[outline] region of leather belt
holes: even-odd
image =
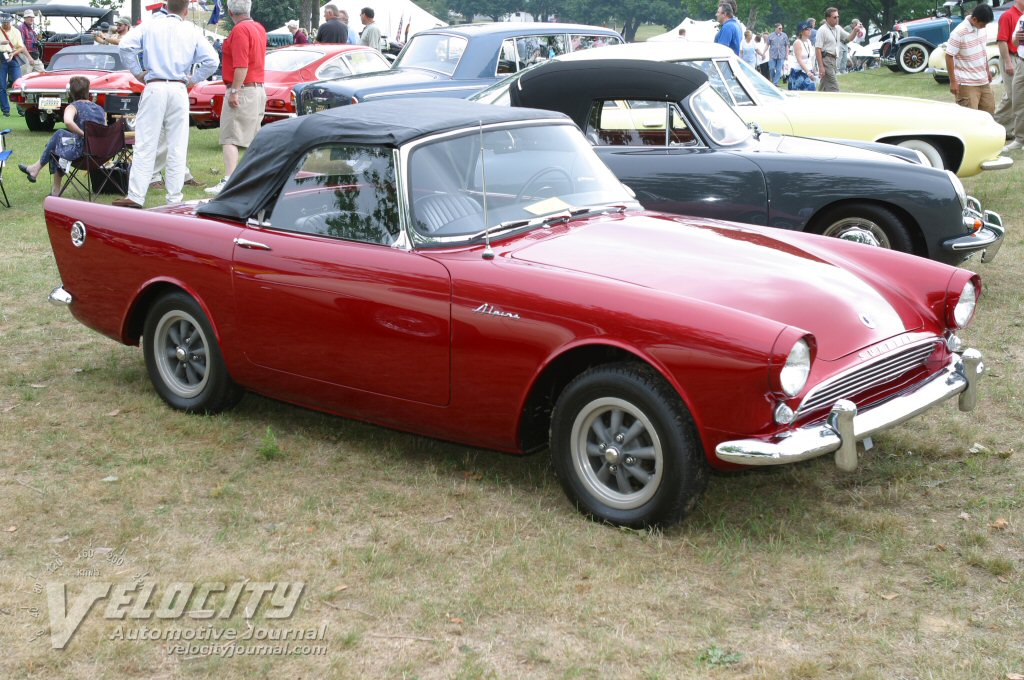
[[[240,87],[244,88],[247,88],[258,87],[262,88],[264,84],[261,82],[255,82],[253,83],[245,83]]]
[[[147,83],[160,82],[168,82],[173,83],[186,84],[184,80],[171,79],[153,78],[149,80],[148,79]]]

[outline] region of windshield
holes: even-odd
[[[611,205],[634,205],[634,201],[619,181],[594,153],[578,129],[573,124],[546,124],[471,130],[461,135],[423,144],[413,151],[409,160],[409,187],[412,225],[422,240],[465,241],[491,227],[526,228],[542,222],[543,218],[573,210],[599,209]]]
[[[324,56],[322,52],[311,50],[276,50],[266,54],[264,66],[265,70],[280,72],[290,72],[297,71],[305,67]]]
[[[690,99],[690,106],[700,124],[717,144],[727,146],[734,145],[747,140],[750,136],[750,132],[743,121],[712,87],[704,84]]]
[[[488,104],[503,106],[511,106],[510,102],[509,89],[512,84],[528,72],[543,65],[547,61],[543,61],[538,63],[530,65],[516,73],[509,76],[474,94],[467,98],[471,101],[475,101]]]
[[[389,69],[392,65],[376,50],[361,50],[347,53],[345,58],[353,73],[357,74],[377,72]]]
[[[113,71],[121,69],[117,54],[108,52],[104,53],[85,53],[81,52],[73,53],[61,52],[54,56],[49,66],[48,71],[93,70]]]
[[[448,75],[453,74],[464,51],[468,41],[465,37],[440,34],[422,34],[413,37],[403,50],[394,64],[394,68],[407,67],[420,68],[438,72]]]
[[[785,99],[778,89],[774,86],[752,67],[744,61],[738,60],[730,60],[731,64],[743,72],[744,80],[757,92],[758,96],[766,100],[781,101]]]

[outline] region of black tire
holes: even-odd
[[[889,70],[896,73],[902,72],[899,66],[897,65],[886,65]]]
[[[827,236],[859,242],[908,253],[914,253],[913,243],[909,230],[891,210],[877,205],[863,203],[842,205],[828,210],[815,219],[815,232]]]
[[[49,132],[53,131],[57,119],[52,115],[34,107],[24,111],[24,119],[29,130],[37,132],[41,131],[45,132]]]
[[[933,77],[936,82],[940,84],[949,84],[949,79],[948,75],[944,75],[934,74]]]
[[[149,309],[144,326],[143,349],[148,373],[156,391],[171,407],[190,413],[212,414],[233,407],[245,393],[229,376],[213,330],[204,312],[193,298],[182,292],[175,292],[162,297]]]
[[[693,510],[707,484],[708,466],[693,420],[679,395],[651,367],[638,363],[620,363],[595,367],[576,377],[559,396],[552,417],[550,445],[555,471],[566,494],[581,512],[595,519],[622,526],[637,528],[669,525],[679,522]]]
[[[897,55],[897,63],[899,67],[903,72],[913,74],[922,72],[927,68],[930,52],[925,46],[918,43],[911,43],[900,48]]]

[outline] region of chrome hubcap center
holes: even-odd
[[[603,453],[606,461],[610,464],[618,464],[620,460],[621,454],[619,450],[615,447],[610,446],[605,449]]]
[[[187,353],[184,348],[180,346],[176,348],[175,355],[179,362],[185,362],[187,358]]]

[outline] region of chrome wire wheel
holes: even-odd
[[[209,380],[208,352],[209,344],[205,333],[199,323],[191,314],[179,309],[174,309],[166,313],[158,320],[153,337],[153,354],[160,377],[168,389],[181,399],[192,399],[202,393]]]
[[[660,487],[664,470],[664,457],[663,446],[654,425],[643,411],[630,402],[614,397],[604,397],[589,402],[578,413],[572,427],[570,443],[572,459],[579,479],[590,494],[609,507],[621,510],[630,510],[641,507],[652,499]]]
[[[869,219],[861,217],[846,217],[835,222],[825,229],[823,235],[883,248],[891,249],[892,245],[884,229],[877,223]]]

